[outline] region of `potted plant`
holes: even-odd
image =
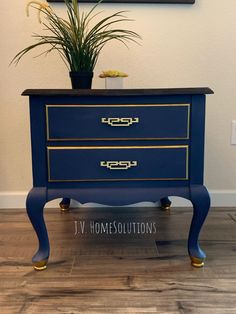
[[[57,51],[69,70],[72,83],[72,88],[91,88],[91,84],[93,75],[94,68],[97,62],[100,52],[107,43],[113,40],[116,40],[126,45],[129,42],[136,42],[140,37],[136,32],[118,27],[119,23],[132,21],[124,15],[125,11],[120,11],[107,16],[101,19],[98,22],[94,22],[97,18],[98,13],[95,13],[96,8],[101,2],[101,0],[94,5],[88,12],[80,12],[77,0],[64,0],[67,11],[67,19],[58,16],[52,7],[48,3],[34,0],[28,3],[27,8],[27,13],[29,13],[29,8],[32,7],[38,11],[39,22],[42,22],[44,29],[44,35],[36,34],[33,35],[37,42],[23,49],[13,58],[12,62],[17,64],[26,53],[39,46],[48,46],[45,54],[49,53],[54,50]],[[44,23],[41,20],[41,14],[42,15]]]
[[[105,78],[105,85],[106,89],[122,89],[123,87],[123,78],[129,76],[125,73],[120,71],[114,70],[106,70],[108,71],[104,71],[98,76],[101,78]]]

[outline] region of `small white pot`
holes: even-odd
[[[123,77],[106,77],[105,80],[105,88],[108,89],[123,89]]]

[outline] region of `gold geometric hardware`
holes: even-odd
[[[111,126],[119,127],[126,126],[126,127],[132,125],[134,123],[139,123],[139,119],[138,117],[134,118],[130,118],[126,117],[128,118],[103,118],[102,117],[101,122],[107,124]]]
[[[101,161],[100,164],[100,166],[105,167],[111,170],[126,170],[132,167],[138,166],[137,165],[137,161]]]

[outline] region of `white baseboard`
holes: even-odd
[[[25,191],[6,191],[4,192],[0,192],[0,209],[21,208],[25,208],[25,203],[27,192]],[[216,207],[236,207],[236,190],[210,190],[211,200],[211,206]],[[171,197],[172,205],[178,207],[186,207],[191,206],[191,202],[183,198],[175,197]],[[73,207],[81,206],[92,207],[104,207],[104,205],[97,204],[93,203],[87,203],[83,205],[74,201],[73,204],[72,202]],[[131,206],[142,206],[151,207],[156,206],[156,204],[149,202],[142,202],[142,203],[130,205]],[[58,207],[59,200],[55,200],[50,202],[45,206],[48,208],[53,208]]]

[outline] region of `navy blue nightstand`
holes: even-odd
[[[88,202],[93,202],[111,205],[123,205],[145,201],[154,201],[161,200],[163,206],[169,206],[168,196],[179,196],[192,201],[194,212],[189,234],[188,249],[191,260],[193,266],[200,267],[204,265],[205,254],[198,245],[198,239],[201,228],[208,213],[210,202],[208,191],[203,185],[204,149],[205,95],[214,93],[208,88],[184,88],[178,89],[86,90],[26,90],[22,94],[30,96],[30,109],[33,179],[33,187],[27,198],[27,213],[36,232],[39,240],[39,248],[33,259],[34,268],[38,270],[45,269],[49,256],[49,241],[43,215],[44,203],[57,198],[63,198],[61,205],[67,207],[71,198],[83,203]]]

